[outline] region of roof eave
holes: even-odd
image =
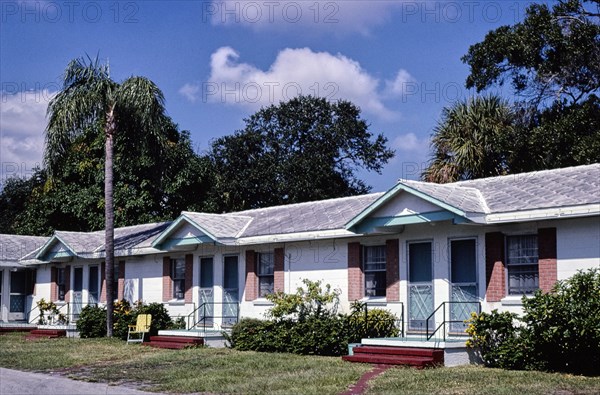
[[[194,220],[182,213],[179,217],[162,232],[158,235],[154,241],[152,242],[151,247],[161,250],[165,250],[162,247],[168,237],[184,222],[192,226],[207,236],[211,241],[215,243],[219,243],[218,238],[209,232],[200,225],[195,222]]]
[[[486,215],[485,220],[487,224],[492,224],[516,222],[525,222],[537,220],[546,220],[587,217],[600,215],[600,203],[593,203],[584,205],[559,207],[539,209],[518,211],[514,211],[498,213],[494,213]]]
[[[352,230],[357,225],[364,221],[367,217],[393,198],[401,191],[404,191],[446,210],[455,215],[460,217],[467,218],[467,214],[463,211],[457,208],[427,194],[417,190],[399,181],[394,187],[389,190],[382,196],[372,203],[353,218],[345,225],[345,230]]]
[[[34,258],[40,261],[49,261],[46,259],[41,259],[48,251],[52,244],[57,241],[64,245],[70,252],[72,257],[78,256],[77,252],[67,243],[63,240],[58,235],[54,234],[40,249]]]

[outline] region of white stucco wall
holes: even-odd
[[[580,269],[600,266],[600,219],[594,218],[542,221],[518,224],[510,224],[487,227],[471,225],[454,225],[449,221],[432,224],[407,225],[401,233],[378,236],[282,243],[254,246],[239,246],[223,247],[206,244],[193,249],[167,254],[172,258],[183,257],[187,254],[194,254],[192,281],[192,303],[175,302],[165,304],[172,316],[186,315],[199,305],[200,257],[213,257],[214,267],[214,301],[219,302],[223,300],[223,260],[226,255],[238,255],[238,275],[240,316],[262,318],[271,305],[265,300],[245,301],[246,251],[271,252],[276,248],[284,247],[284,288],[286,292],[294,292],[302,284],[302,279],[319,280],[340,291],[340,311],[348,312],[350,303],[348,299],[348,243],[357,241],[365,245],[384,245],[387,239],[399,239],[399,256],[400,302],[404,304],[405,321],[408,316],[408,243],[419,241],[431,241],[433,246],[433,272],[434,308],[449,300],[451,292],[449,248],[452,239],[476,238],[478,292],[484,310],[498,309],[520,312],[520,298],[514,297],[495,303],[485,303],[486,270],[485,263],[485,232],[499,231],[507,235],[516,234],[537,233],[538,228],[557,227],[557,274],[559,280],[567,278]],[[162,264],[164,253],[139,257],[126,258],[125,281],[125,298],[131,301],[162,302]],[[50,299],[50,265],[39,265],[37,272],[36,294],[33,303],[41,298]],[[389,303],[384,299],[363,299],[401,315],[401,303]],[[83,266],[84,289],[87,288],[90,262],[85,261],[73,261],[67,264],[72,267]],[[5,272],[3,278],[4,283],[3,292],[7,289],[8,276]],[[87,302],[87,290],[82,297]],[[1,319],[7,314],[3,309]],[[398,209],[390,206],[390,212]],[[99,260],[90,263],[99,265]],[[435,319],[441,322],[441,316]]]
[[[388,202],[374,212],[370,217],[386,217],[402,215],[409,215],[413,213],[422,213],[440,211],[440,207],[426,201],[414,195],[405,192],[401,192]]]
[[[558,280],[563,280],[573,275],[579,270],[584,270],[595,267],[600,267],[600,218],[587,218],[576,220],[555,221],[557,228],[557,270]]]

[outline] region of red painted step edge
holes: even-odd
[[[355,354],[376,354],[399,355],[410,355],[431,357],[441,355],[443,356],[444,352],[442,349],[426,348],[397,347],[390,346],[361,346],[352,348]]]
[[[151,342],[147,343],[143,343],[144,345],[156,348],[175,349],[184,349],[182,348],[197,346],[197,344],[191,343],[182,343],[162,342]]]
[[[378,354],[380,355],[374,355],[362,354],[364,355],[343,356],[342,359],[346,361],[376,364],[397,365],[407,365],[419,367],[431,366],[435,366],[437,363],[430,358],[422,357],[414,357],[404,356],[402,357]]]
[[[163,341],[177,343],[187,343],[200,344],[204,344],[204,339],[195,337],[170,336],[164,336],[158,335],[160,336],[151,336],[150,339],[151,342],[156,341]]]

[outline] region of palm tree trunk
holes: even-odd
[[[114,105],[109,110],[106,116],[106,127],[105,131],[106,135],[105,148],[105,251],[106,255],[105,264],[106,291],[107,317],[107,337],[113,337],[113,322],[114,300],[115,296],[114,287],[114,220],[113,197],[113,159],[114,133],[116,129],[116,125],[114,115]]]

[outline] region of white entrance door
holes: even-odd
[[[199,297],[200,307],[197,318],[198,325],[205,325],[212,328],[214,320],[214,262],[213,257],[200,257],[200,278],[199,285],[200,283]]]
[[[89,267],[88,283],[88,304],[95,305],[99,302],[99,266],[95,265]]]
[[[450,272],[451,277],[450,314],[451,323],[450,328],[451,332],[462,333],[466,330],[467,326],[464,321],[470,318],[471,312],[478,312],[478,297],[476,277],[476,238],[466,239],[450,240]]]
[[[83,300],[82,294],[83,288],[83,267],[75,267],[73,271],[73,301],[72,306],[73,318],[74,320],[78,319],[82,308]]]
[[[432,274],[432,243],[429,241],[425,242],[412,242],[408,244],[409,276],[408,324],[409,330],[422,331],[426,331],[426,320],[433,311],[434,305],[434,300]],[[432,316],[429,323],[429,328],[434,328],[435,321]]]
[[[9,310],[8,321],[18,321],[25,320],[25,316],[27,289],[27,270],[10,271],[10,283]]]
[[[231,325],[237,321],[238,313],[239,290],[238,275],[238,256],[224,256],[224,270],[223,293],[223,325]]]

